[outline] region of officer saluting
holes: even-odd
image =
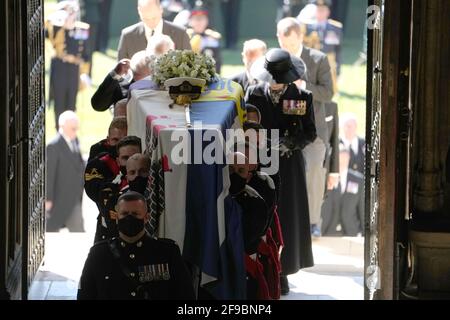
[[[92,247],[88,256],[81,276],[78,293],[77,300],[93,300],[97,299],[122,300],[136,299],[155,300],[189,300],[195,298],[191,277],[182,259],[178,246],[172,240],[156,240],[145,233],[144,226],[149,219],[145,199],[141,194],[131,191],[122,195],[118,200],[118,219],[117,224],[119,231],[119,237],[108,241],[102,241]]]
[[[205,8],[202,7],[202,1],[197,1],[196,7],[192,10],[189,22],[190,28],[186,30],[190,38],[192,50],[197,53],[202,53],[213,57],[216,62],[216,72],[220,73],[222,61],[220,45],[221,35],[219,32],[207,28],[209,23],[208,12]]]
[[[50,74],[50,100],[54,100],[55,116],[55,122],[56,126],[60,114],[67,110],[76,110],[76,100],[80,82],[80,73],[87,82],[89,70],[88,56],[86,47],[86,43],[89,37],[89,25],[76,20],[79,13],[79,7],[77,1],[61,1],[58,5],[58,9],[46,22],[46,35],[50,41],[54,50],[54,54],[51,61]]]

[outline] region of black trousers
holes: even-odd
[[[50,98],[54,101],[55,121],[55,126],[58,130],[58,121],[60,114],[68,110],[76,111],[76,102],[79,84],[80,69],[78,65],[65,62],[58,58],[53,58],[51,62],[50,81]]]

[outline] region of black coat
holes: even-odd
[[[157,240],[145,235],[142,239],[134,244],[129,244],[117,238],[110,241],[102,241],[92,247],[85,263],[81,277],[77,296],[78,300],[131,300],[135,299],[162,300],[191,300],[195,298],[192,279],[183,261],[178,246],[171,240]],[[110,247],[112,243],[120,258],[115,257]],[[164,277],[164,271],[168,271]]]
[[[263,83],[248,88],[246,95],[246,102],[255,105],[261,113],[261,124],[266,129],[280,129],[280,138],[284,139],[293,150],[291,157],[284,156],[280,157],[280,186],[278,202],[278,210],[285,246],[281,256],[282,274],[287,275],[297,273],[299,269],[313,266],[313,261],[308,203],[306,188],[304,159],[301,150],[308,144],[314,141],[317,135],[314,120],[312,93],[305,91],[299,91],[295,85],[290,85],[286,91],[281,97],[277,105],[273,104],[268,92],[269,86]],[[282,108],[284,100],[306,101],[306,113],[302,115],[283,115]]]
[[[91,99],[91,104],[95,111],[104,111],[108,109],[112,105],[128,96],[128,90],[131,83],[124,81],[120,82],[117,80],[115,80],[109,73],[104,80],[100,85],[97,90],[94,94]]]
[[[447,155],[446,164],[446,171],[447,183],[450,183],[450,147],[449,147]]]
[[[266,234],[268,223],[269,225],[270,212],[263,198],[253,188],[246,186],[247,187],[238,194],[233,197],[238,202],[242,209],[242,222],[244,245],[246,254],[251,255],[257,252],[257,249],[262,237]]]
[[[117,199],[121,189],[127,185],[126,178],[122,175],[120,181],[114,181],[120,173],[120,169],[115,159],[108,154],[103,154],[88,162],[85,172],[84,181],[84,186],[86,193],[91,200],[95,202],[99,210],[98,223],[95,238],[96,243],[99,239],[110,238],[117,235],[116,222],[110,215],[110,210],[113,210],[115,205],[114,200]],[[101,224],[104,228],[99,228]],[[101,223],[102,217],[104,224]]]
[[[71,231],[80,232],[84,231],[81,209],[81,204],[83,192],[83,174],[85,165],[80,152],[72,152],[62,135],[58,134],[47,146],[47,192],[46,199],[53,202],[53,206],[48,213],[49,217],[47,220],[47,231],[54,232],[65,226]]]
[[[310,92],[301,90],[301,93],[294,84],[290,85],[280,99],[279,105],[274,105],[269,95],[269,86],[266,82],[257,85],[249,87],[246,96],[246,102],[254,105],[259,109],[261,116],[261,124],[266,130],[275,129],[280,129],[280,138],[287,136],[295,143],[297,147],[303,148],[308,144],[314,141],[317,136],[314,118],[313,105],[313,98]],[[307,106],[305,115],[287,115],[282,112],[282,105],[285,100],[305,101]],[[267,135],[270,137],[270,130]]]
[[[328,173],[339,173],[339,145],[340,141],[339,136],[339,126],[338,105],[333,102],[325,104],[326,108],[326,122],[328,126],[330,148],[326,157],[326,167]]]
[[[364,200],[364,176],[359,172],[349,169],[347,176],[347,181],[345,191],[343,194],[341,191],[341,184],[337,188],[329,192],[322,207],[322,231],[323,235],[328,236],[344,235],[345,236],[355,236],[359,233],[364,233],[364,209],[365,205]],[[336,232],[336,228],[339,223],[342,227],[342,232]]]
[[[253,80],[252,84],[251,82],[250,84],[248,77],[247,72],[243,71],[245,72],[243,72],[232,77],[231,78],[232,81],[236,82],[241,85],[244,91],[245,94],[247,90],[251,85],[255,85],[257,84],[257,80]]]
[[[92,160],[100,155],[104,154],[106,153],[110,155],[114,158],[116,157],[116,148],[114,147],[109,146],[108,142],[107,144],[107,139],[104,139],[91,146],[89,154],[88,163]]]

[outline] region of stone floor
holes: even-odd
[[[363,262],[364,242],[363,238],[321,238],[313,241],[313,248],[315,263],[313,268],[303,270],[296,274],[289,277],[291,291],[288,296],[283,297],[283,300],[362,300],[364,295],[363,284]],[[45,259],[30,289],[29,300],[72,300],[76,298],[78,282],[87,254],[92,244],[95,230],[96,209],[94,204],[85,197],[83,204],[86,233],[71,233],[63,231],[59,233],[47,233],[46,238],[46,254]]]

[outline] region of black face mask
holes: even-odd
[[[109,146],[109,145],[105,147],[106,151],[109,155],[111,155],[112,158],[117,158],[117,151],[116,146]]]
[[[237,194],[244,189],[246,184],[246,180],[236,173],[234,173],[230,175],[230,179],[231,185],[229,189],[230,194],[235,195]]]
[[[144,221],[145,220],[136,218],[131,215],[129,215],[124,218],[120,219],[117,220],[117,226],[119,231],[125,235],[129,237],[133,237],[140,233],[144,228]]]
[[[127,171],[126,166],[120,166],[120,171],[124,177],[125,175],[126,177]]]
[[[129,181],[129,189],[132,191],[134,191],[144,195],[148,182],[148,177],[144,177],[138,176],[132,181]]]

